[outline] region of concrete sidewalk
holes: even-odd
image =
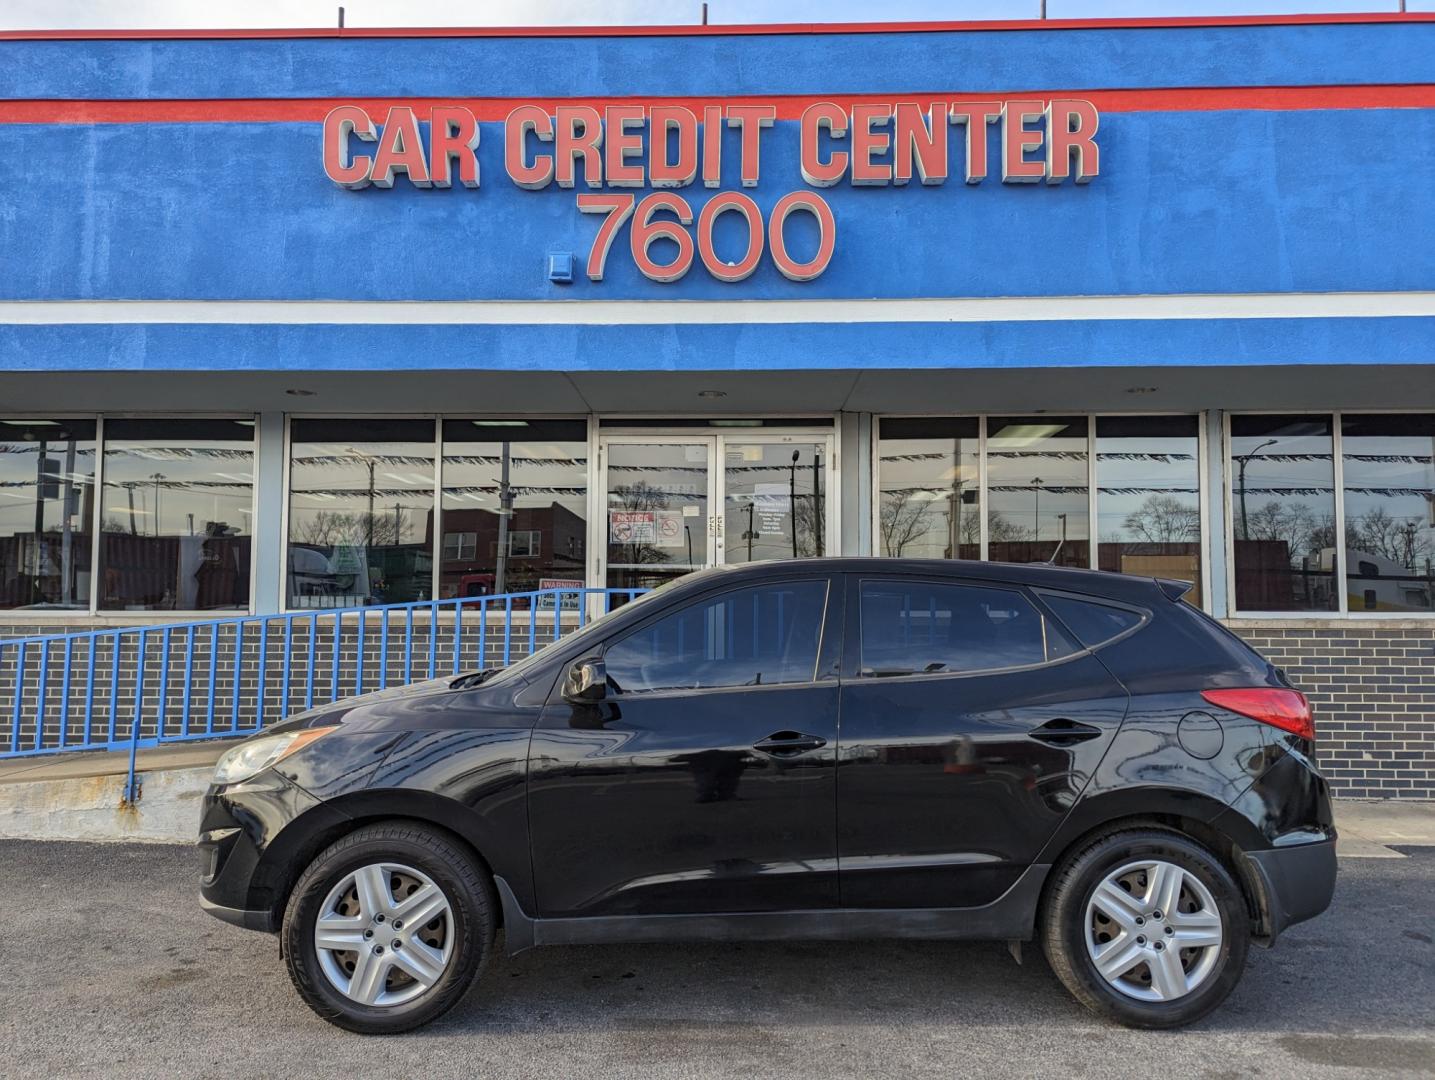
[[[142,796],[134,805],[122,805],[124,784],[128,771],[128,752],[75,753],[0,761],[0,838],[192,843],[198,819],[198,801],[208,785],[214,762],[237,740],[224,739],[141,749],[136,756],[136,770],[142,784]],[[1401,847],[1435,847],[1435,800],[1336,800],[1336,823],[1340,832],[1339,853],[1342,858],[1406,858]]]

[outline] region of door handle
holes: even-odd
[[[1103,734],[1102,729],[1089,725],[1062,718],[1049,721],[1032,730],[1029,734],[1031,738],[1059,747],[1070,746],[1099,737]]]
[[[754,744],[754,749],[773,756],[790,757],[826,746],[826,740],[820,737],[793,731],[780,731]]]

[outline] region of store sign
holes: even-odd
[[[891,103],[813,103],[802,112],[799,125],[801,187],[781,197],[766,217],[753,199],[739,190],[719,192],[697,211],[676,190],[696,184],[715,189],[721,185],[725,129],[738,132],[738,174],[743,188],[759,185],[763,140],[777,117],[775,104],[705,105],[699,111],[678,105],[557,106],[519,105],[504,122],[504,169],[513,185],[529,190],[583,187],[594,190],[576,195],[578,211],[603,216],[585,265],[588,279],[601,282],[614,239],[628,221],[631,256],[641,272],[655,282],[681,279],[698,259],[717,280],[736,283],[751,275],[766,254],[785,277],[799,282],[814,279],[828,267],[836,246],[836,220],[820,190],[844,182],[857,186],[942,185],[950,179],[980,185],[996,167],[988,159],[988,125],[998,126],[1001,183],[1086,183],[1099,174],[1098,111],[1088,100],[1029,100],[979,102]],[[480,187],[479,124],[472,110],[459,105],[435,105],[428,111],[429,137],[425,143],[418,115],[411,106],[390,106],[382,126],[360,105],[342,105],[329,112],[323,127],[323,166],[329,178],[345,188],[392,187],[400,174],[418,188]],[[720,257],[714,248],[714,225],[722,214],[736,214],[746,226],[746,246],[735,260]],[[816,250],[799,260],[788,248],[785,225],[794,213],[811,214],[819,230]],[[672,242],[677,256],[663,263],[650,250],[659,239]],[[641,199],[623,190],[643,187],[660,189]]]

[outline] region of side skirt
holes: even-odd
[[[582,918],[535,919],[524,913],[507,881],[498,876],[494,880],[502,903],[507,951],[511,956],[537,946],[556,945],[649,943],[682,941],[851,940],[898,938],[1031,941],[1037,908],[1050,865],[1040,864],[1029,866],[1005,894],[987,905],[966,908],[801,910],[797,911],[617,916]]]

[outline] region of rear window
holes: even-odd
[[[1114,639],[1139,626],[1145,617],[1141,612],[1092,600],[1042,593],[1042,598],[1057,617],[1086,648],[1093,649]]]

